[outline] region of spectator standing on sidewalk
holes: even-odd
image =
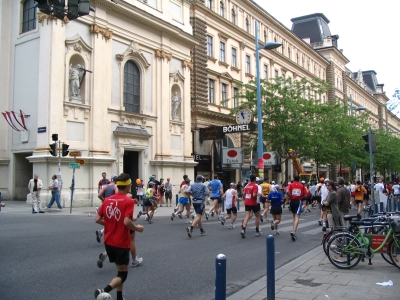
[[[295,181],[288,185],[287,190],[289,194],[290,200],[290,209],[293,215],[293,231],[290,233],[292,241],[296,241],[297,237],[296,231],[297,231],[298,226],[300,217],[302,210],[302,199],[304,195],[305,197],[306,191],[304,185],[299,182],[299,176],[297,175],[293,177]]]
[[[347,187],[344,186],[345,183],[344,178],[340,177],[338,179],[338,188],[336,191],[337,196],[338,208],[342,216],[343,217],[349,213],[350,205],[350,192]]]
[[[57,177],[57,175],[53,175],[52,178],[53,181],[52,186],[48,187],[51,191],[52,196],[50,202],[46,207],[46,209],[50,209],[55,201],[58,207],[57,211],[61,211],[62,209],[62,207],[60,201],[60,192]]]
[[[34,174],[34,178],[30,180],[28,184],[28,188],[31,194],[32,200],[32,205],[33,209],[32,213],[44,213],[44,211],[42,211],[41,200],[40,194],[41,190],[43,187],[42,181],[39,179],[39,175],[38,174]]]
[[[196,182],[189,186],[186,192],[192,196],[192,201],[196,216],[192,223],[190,227],[187,227],[187,233],[190,238],[192,237],[193,229],[198,223],[199,229],[200,227],[201,236],[204,236],[206,232],[203,228],[201,218],[204,213],[205,205],[204,205],[206,194],[207,196],[210,192],[207,186],[202,182],[204,178],[202,175],[197,175]]]
[[[323,205],[328,208],[326,210],[329,225],[332,227],[335,225],[338,226],[344,226],[344,220],[339,210],[338,205],[337,197],[336,188],[333,181],[331,180],[330,180],[325,183],[328,190],[328,195],[324,201],[323,200]]]
[[[134,231],[143,232],[144,227],[140,225],[135,225],[133,221],[134,203],[131,198],[125,196],[130,192],[132,183],[128,174],[121,174],[117,179],[118,193],[106,199],[100,207],[95,222],[105,227],[104,241],[109,261],[116,264],[118,273],[104,289],[96,289],[94,293],[95,299],[102,291],[109,293],[112,289],[117,289],[117,300],[123,300],[123,284],[127,278],[128,272],[130,248],[131,244],[130,235],[130,230]]]
[[[167,182],[165,184],[165,196],[166,206],[167,206],[171,207],[172,201],[172,190],[173,186],[171,182],[170,183],[170,178],[167,178]],[[169,206],[168,204],[169,201]]]

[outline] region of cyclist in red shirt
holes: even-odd
[[[260,236],[262,234],[259,230],[260,216],[260,203],[256,201],[259,193],[259,187],[256,183],[256,175],[250,175],[250,183],[245,186],[243,196],[244,196],[245,214],[245,218],[243,221],[241,234],[242,238],[245,238],[246,228],[248,221],[251,217],[251,212],[253,212],[255,216],[256,236]]]
[[[299,176],[294,176],[294,182],[291,183],[287,188],[288,194],[289,192],[290,202],[290,210],[292,211],[293,217],[293,231],[289,234],[291,234],[291,238],[294,242],[297,238],[296,231],[298,226],[299,220],[302,210],[302,199],[307,193],[306,189],[305,189],[304,185],[299,182]]]
[[[132,222],[134,209],[134,202],[127,195],[131,190],[132,183],[128,174],[120,174],[115,181],[118,189],[117,193],[105,199],[98,211],[95,221],[99,224],[104,226],[104,242],[109,261],[116,264],[118,272],[116,277],[112,279],[110,283],[103,289],[96,289],[94,293],[95,298],[104,291],[108,293],[115,288],[117,289],[117,300],[122,300],[122,294],[123,284],[127,278],[129,262],[131,242],[130,237],[130,230],[141,232],[145,229],[140,225],[136,225]]]

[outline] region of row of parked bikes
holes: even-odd
[[[367,217],[362,218],[361,215],[348,215],[343,218],[348,222],[349,226],[347,227],[332,226],[330,231],[325,234],[322,241],[323,248],[331,263],[336,267],[342,269],[349,269],[355,267],[360,261],[364,262],[366,258],[372,266],[371,261],[375,254],[379,253],[386,262],[400,269],[400,212],[382,212],[384,213],[373,214]]]

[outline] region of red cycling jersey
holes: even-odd
[[[307,193],[305,188],[304,185],[299,182],[295,181],[289,185],[287,189],[289,193],[291,201],[292,200],[302,200],[303,196],[305,196]]]
[[[244,204],[248,206],[255,206],[258,204],[257,202],[258,186],[256,183],[252,182],[248,184],[247,184],[245,188],[244,189],[244,195],[245,199]],[[255,194],[256,194],[256,196],[252,195]]]

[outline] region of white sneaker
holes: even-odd
[[[259,231],[255,233],[255,236],[261,236],[262,235],[262,231]]]
[[[236,227],[232,224],[230,224],[229,227],[229,229],[234,229]]]
[[[56,211],[62,211],[62,207],[61,209],[57,209]]]
[[[192,222],[190,219],[186,219],[186,223],[189,224],[193,223]]]

